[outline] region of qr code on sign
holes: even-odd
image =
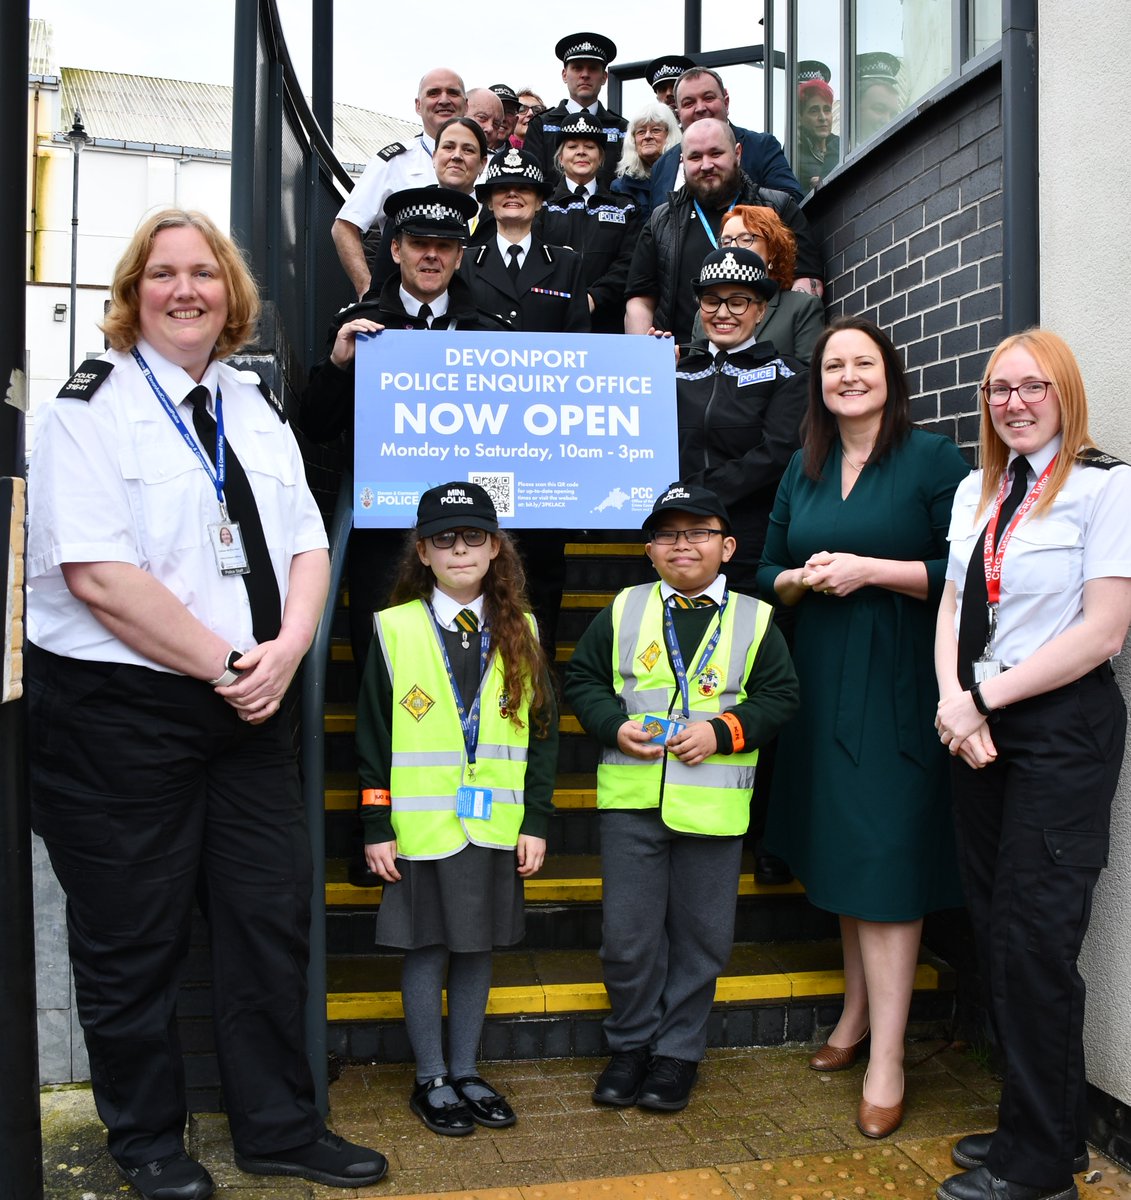
[[[515,477],[513,473],[469,473],[468,480],[483,487],[489,495],[500,518],[515,516],[514,497],[514,481]]]

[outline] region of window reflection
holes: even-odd
[[[840,78],[841,48],[841,0],[807,0],[804,4],[797,4],[797,71],[794,98],[797,106],[792,164],[804,192],[817,187],[839,162],[841,157],[841,96],[843,89]]]
[[[855,141],[866,141],[952,72],[952,28],[956,10],[951,0],[860,0],[854,5],[856,22],[855,73]]]

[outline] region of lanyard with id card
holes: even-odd
[[[986,527],[982,548],[987,596],[987,639],[982,655],[972,663],[972,676],[975,683],[980,684],[1001,674],[1004,668],[1000,659],[995,658],[995,647],[998,607],[1001,597],[1001,573],[1005,553],[1014,531],[1022,519],[1039,499],[1055,466],[1058,455],[1054,455],[1031,490],[1018,507],[995,549],[996,532],[1009,481],[1008,476],[1003,480],[996,499],[993,513]]]
[[[479,737],[482,681],[486,673],[490,657],[490,628],[484,624],[480,628],[479,679],[480,685],[470,709],[465,706],[450,660],[438,620],[433,609],[429,606],[435,627],[437,639],[461,725],[467,758],[467,783],[458,787],[456,794],[456,810],[458,818],[490,820],[492,804],[492,789],[473,786],[476,774],[476,753]]]
[[[219,520],[206,525],[207,534],[215,555],[217,570],[222,576],[250,574],[250,567],[239,524],[230,518],[224,495],[224,486],[226,479],[226,447],[221,390],[218,385],[215,398],[216,426],[215,470],[183,421],[176,407],[157,379],[137,348],[133,346],[131,353],[155,395],[184,441],[200,461],[215,489],[219,508]]]
[[[690,719],[690,699],[688,677],[675,631],[670,604],[664,603],[664,633],[673,669],[677,679],[682,703],[682,715],[685,721]],[[717,613],[718,623],[692,674],[695,678],[700,675],[708,665],[720,639],[724,612],[729,601],[729,590],[725,590]]]

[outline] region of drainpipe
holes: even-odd
[[[1040,271],[1038,154],[1037,0],[1003,0],[1002,68],[1003,186],[1003,335],[1014,333],[1040,322]]]

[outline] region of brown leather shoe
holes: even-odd
[[[849,1069],[855,1065],[859,1052],[870,1035],[867,1029],[860,1039],[850,1047],[836,1047],[826,1041],[811,1057],[808,1064],[810,1069],[821,1072],[834,1072]]]
[[[881,1139],[890,1135],[902,1124],[904,1109],[902,1096],[896,1105],[888,1107],[877,1106],[867,1101],[862,1094],[856,1120],[856,1126],[860,1133],[872,1139]],[[866,1089],[867,1072],[863,1083]]]

